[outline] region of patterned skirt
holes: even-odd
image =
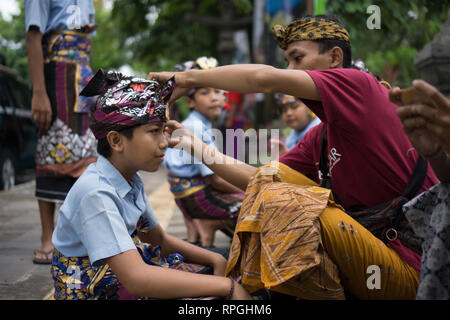
[[[182,178],[169,174],[168,177],[172,193],[174,194],[177,205],[187,219],[237,219],[244,195],[241,193],[228,193],[217,191],[210,186],[205,179],[199,176],[190,178]]]
[[[92,98],[78,96],[80,92],[92,75],[92,71],[89,66],[89,57],[91,46],[89,35],[93,28],[80,32],[67,31],[63,32],[57,32],[45,35],[43,39],[44,61],[44,70],[47,92],[52,107],[52,122],[50,127],[47,131],[39,130],[36,152],[36,198],[54,202],[62,202],[70,188],[76,180],[84,171],[89,164],[96,161],[96,140],[89,127],[89,109],[94,102]]]

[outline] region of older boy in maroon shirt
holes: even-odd
[[[272,93],[278,92],[299,97],[322,120],[322,124],[313,128],[295,148],[278,160],[315,181],[319,182],[318,172],[322,127],[328,125],[325,138],[333,191],[346,211],[358,207],[370,207],[394,199],[404,192],[419,156],[403,133],[401,124],[395,113],[397,107],[389,101],[387,89],[370,74],[351,69],[351,50],[348,32],[335,17],[315,16],[296,20],[286,27],[276,26],[274,31],[288,63],[288,71],[264,65],[235,65],[219,67],[213,70],[184,72],[174,75],[177,86],[171,100],[175,100],[191,88],[205,86],[243,93],[259,92]],[[393,249],[387,246],[340,209],[332,208],[327,215],[321,215],[322,238],[326,249],[340,270],[342,283],[348,292],[361,299],[414,299],[419,279],[418,262],[419,256],[401,244]],[[256,172],[256,168],[240,162],[230,165],[225,161],[206,164],[215,173],[242,189],[246,189],[250,177]],[[369,286],[369,267],[378,266],[381,271],[381,286]],[[434,174],[428,167],[425,180],[419,191],[424,191],[438,182]],[[174,73],[150,73],[148,77],[160,81],[168,80]],[[176,123],[169,123],[171,129],[184,129]],[[429,158],[431,164],[440,160]]]

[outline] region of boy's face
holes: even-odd
[[[225,98],[224,91],[219,89],[209,88],[198,88],[194,94],[193,99],[189,98],[186,100],[189,107],[194,109],[201,114],[210,121],[217,117],[221,114],[222,108],[224,106]]]
[[[305,41],[295,41],[289,44],[284,54],[286,60],[288,64],[288,69],[303,70],[321,70],[328,69],[339,66],[332,65],[335,63],[332,54],[332,50],[330,50],[321,54],[319,52],[319,43],[312,41],[303,40]]]
[[[138,126],[134,130],[131,138],[124,137],[124,150],[123,154],[126,159],[124,162],[133,170],[142,170],[152,172],[158,170],[159,166],[163,162],[165,150],[168,146],[168,141],[166,136],[164,133],[164,129],[165,123],[161,122],[156,122]]]
[[[309,110],[305,104],[301,101],[297,100],[295,102],[282,105],[282,118],[286,125],[291,128],[300,131],[304,129],[308,125],[312,118],[308,114]]]

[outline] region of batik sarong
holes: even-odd
[[[89,34],[94,29],[86,27],[83,32],[67,31],[55,32],[45,35],[42,42],[44,53],[44,69],[47,92],[52,107],[52,120],[50,128],[46,131],[38,129],[38,140],[36,152],[36,194],[37,198],[53,202],[62,202],[71,186],[82,173],[89,164],[96,161],[96,140],[92,132],[88,127],[89,123],[89,109],[93,102],[92,98],[78,95],[93,74],[89,66],[89,56],[91,49],[91,43]]]
[[[174,195],[176,203],[186,218],[191,219],[236,219],[244,197],[243,193],[226,193],[215,190],[209,185],[205,179],[200,176],[189,178],[184,178],[169,174],[168,177],[171,191]]]
[[[108,264],[96,266],[91,265],[89,257],[66,257],[62,253],[55,249],[53,253],[53,263],[51,271],[54,282],[55,292],[53,297],[57,300],[128,300],[146,299],[149,297],[137,297],[127,292],[125,288],[121,285],[117,277],[111,270]],[[160,247],[154,247],[150,244],[141,242],[138,237],[138,233],[143,233],[148,232],[148,219],[141,217],[138,222],[136,232],[131,236],[139,253],[146,264],[196,273],[212,273],[212,269],[201,265],[188,263],[183,263],[183,256],[177,253],[173,253],[167,257],[162,256]],[[212,299],[217,297],[202,297],[202,299]]]
[[[321,239],[321,229],[318,217],[324,210],[327,205],[330,195],[330,191],[313,185],[305,186],[286,183],[286,175],[293,178],[296,172],[284,165],[277,163],[261,167],[252,177],[247,188],[239,216],[230,252],[226,273],[234,277],[242,276],[242,284],[252,293],[264,288],[303,299],[344,299],[344,291],[340,283],[339,271],[326,252]]]
[[[242,276],[242,282],[251,292],[264,288],[295,296],[301,299],[343,299],[347,294],[357,299],[414,299],[417,289],[419,272],[400,258],[398,254],[356,221],[334,202],[330,190],[321,188],[314,182],[298,172],[277,161],[258,169],[250,180],[240,212],[227,266],[227,273],[235,277]]]

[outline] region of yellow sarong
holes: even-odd
[[[344,291],[340,283],[338,270],[325,251],[321,239],[319,217],[326,207],[330,196],[330,190],[318,187],[313,182],[297,172],[280,163],[273,163],[258,169],[257,173],[252,177],[245,194],[231,248],[226,273],[236,277],[241,275],[243,284],[251,293],[264,288],[305,299],[345,299]],[[295,178],[305,178],[301,181]],[[294,184],[294,180],[301,185]]]
[[[264,288],[305,299],[345,299],[344,289],[357,299],[414,299],[419,279],[419,272],[402,261],[396,253],[343,211],[343,207],[334,204],[330,190],[318,187],[316,183],[281,163],[273,162],[258,169],[249,182],[239,216],[230,252],[226,273],[235,277],[242,276],[242,284],[252,293]]]

